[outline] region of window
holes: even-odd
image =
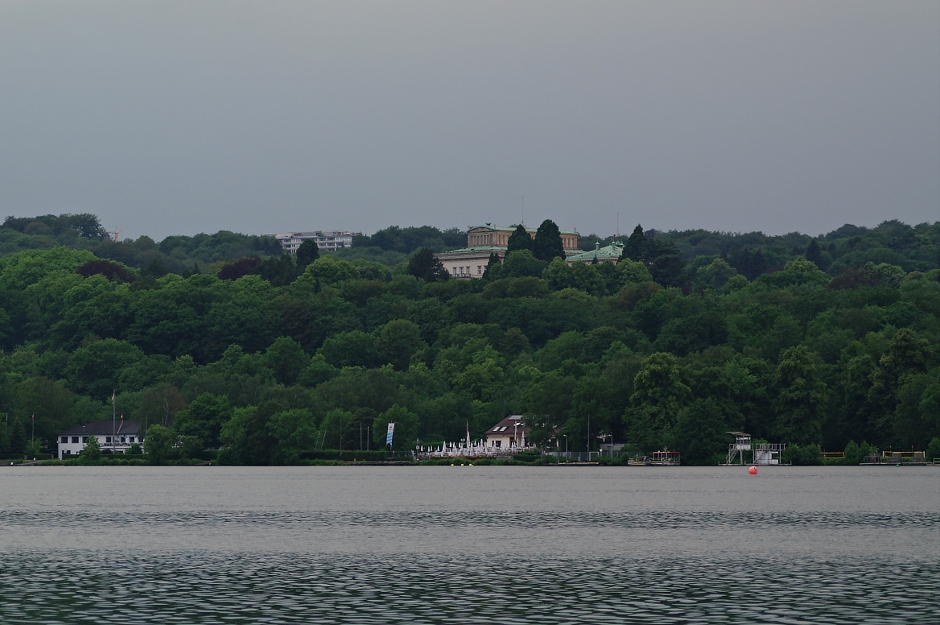
[[[120,439],[121,444],[122,443],[126,443],[126,437],[122,436]]]
[[[68,443],[69,439],[67,436],[62,436],[60,440],[61,443]]]
[[[112,437],[108,436],[106,438],[106,443],[111,443],[112,441]]]
[[[82,439],[82,443],[87,443],[88,441],[88,436],[83,436]]]
[[[134,442],[134,438],[135,437],[131,436],[129,437],[128,438],[129,442],[133,443]]]
[[[77,436],[73,436],[72,439],[72,443],[78,443],[79,441],[79,437]]]
[[[478,271],[478,275],[482,274],[482,266],[477,266]]]

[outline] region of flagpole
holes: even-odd
[[[115,454],[116,423],[116,403],[115,405],[116,390],[114,390],[112,394],[112,436],[111,440],[112,454],[112,459]]]

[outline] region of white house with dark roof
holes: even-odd
[[[521,449],[529,445],[527,437],[530,430],[531,429],[524,424],[522,415],[510,415],[496,424],[485,433],[486,447],[509,450],[518,448]]]
[[[143,440],[139,434],[139,428],[137,422],[120,419],[115,421],[108,419],[93,422],[72,428],[59,434],[58,439],[58,459],[80,454],[91,437],[95,437],[103,453],[124,453],[134,444],[139,444],[143,449]]]

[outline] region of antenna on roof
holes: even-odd
[[[620,234],[619,231],[619,211],[617,211],[617,226],[616,231],[617,229],[617,237],[618,239]]]
[[[521,223],[524,227],[524,195],[522,195],[521,206]]]

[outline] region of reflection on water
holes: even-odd
[[[752,478],[735,469],[623,469],[507,468],[142,468],[0,469],[0,623],[364,623],[938,623],[936,564],[940,523],[940,473],[932,469],[776,469]]]

